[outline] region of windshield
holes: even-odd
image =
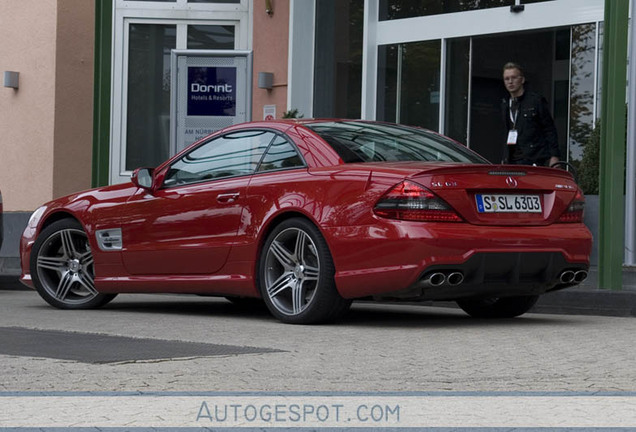
[[[304,125],[315,132],[328,143],[339,155],[345,163],[388,161],[442,161],[468,163],[489,164],[487,160],[450,139],[427,130],[400,125],[354,121],[312,123]]]

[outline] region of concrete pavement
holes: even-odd
[[[29,347],[41,351],[24,355],[0,352],[1,368],[0,391],[11,391],[415,391],[636,391],[636,347],[633,343],[636,321],[630,318],[566,315],[527,314],[520,318],[507,320],[475,320],[456,309],[405,305],[355,304],[347,317],[336,325],[300,326],[281,324],[261,310],[243,310],[223,299],[169,295],[121,295],[102,310],[64,311],[47,306],[34,292],[20,290],[0,290],[0,331],[20,330],[33,340]],[[154,358],[94,361],[95,355],[73,360],[51,351],[49,333],[65,336],[65,343],[57,343],[57,348],[76,345],[74,349],[109,353],[118,346],[103,342],[106,336],[127,345],[131,339],[138,341],[140,351],[153,342],[160,348]],[[238,347],[244,350],[227,353],[174,352],[174,343]]]

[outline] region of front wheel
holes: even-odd
[[[335,268],[327,244],[318,229],[309,221],[299,218],[293,218],[280,223],[269,235],[262,250],[259,262],[259,275],[258,282],[262,297],[271,313],[280,320],[287,323],[308,324],[332,321],[345,314],[352,301],[341,297],[337,291],[334,279]]]
[[[491,298],[476,300],[461,300],[457,301],[458,306],[471,316],[475,318],[511,318],[519,316],[525,313],[533,307],[540,296],[519,296],[517,297]]]
[[[65,219],[53,223],[42,231],[35,242],[31,254],[30,269],[35,287],[40,296],[51,305],[61,309],[83,309],[99,307],[111,301],[115,296],[111,294],[100,294],[94,287],[94,266],[92,254],[87,235],[79,222],[71,219]]]

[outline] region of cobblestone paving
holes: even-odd
[[[256,347],[281,351],[264,353],[103,364],[91,364],[55,359],[0,355],[0,391],[391,391],[636,391],[636,319],[607,317],[530,314],[511,320],[494,321],[474,320],[456,309],[394,305],[356,304],[345,320],[337,324],[320,326],[295,326],[278,323],[265,312],[242,310],[223,299],[183,296],[122,295],[104,309],[88,311],[62,311],[49,307],[32,291],[0,291],[0,327],[17,327],[105,334],[132,337]]]

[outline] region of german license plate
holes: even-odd
[[[541,201],[539,195],[523,195],[501,194],[476,194],[476,199],[477,209],[479,213],[504,213],[538,213],[542,212]]]

